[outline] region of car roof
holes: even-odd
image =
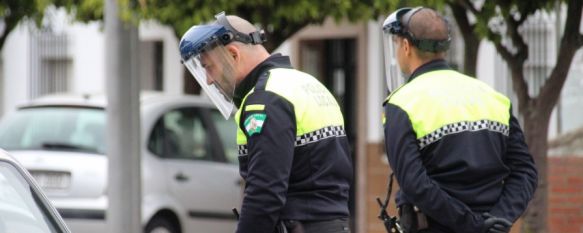
[[[44,96],[27,102],[18,106],[19,109],[26,108],[55,106],[78,107],[105,108],[107,104],[107,99],[105,94],[90,94],[68,93],[60,93]],[[186,102],[193,103],[196,105],[210,107],[212,106],[209,99],[203,96],[188,95],[170,94],[161,92],[147,91],[140,92],[140,102],[142,106],[154,105],[175,102]]]

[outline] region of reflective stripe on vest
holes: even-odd
[[[296,138],[295,147],[305,145],[331,137],[345,136],[344,125],[344,120],[336,100],[326,87],[316,79],[310,75],[293,69],[283,68],[270,69],[265,89],[276,94],[285,99],[292,104],[295,113],[296,125]],[[237,143],[239,146],[239,154],[243,155],[247,154],[247,137],[240,127],[237,127]],[[242,112],[246,109],[239,109],[236,114],[235,118],[238,126]],[[244,107],[248,96],[255,91],[254,87],[245,97],[242,102]]]
[[[421,149],[447,135],[467,131],[489,130],[508,135],[509,131],[510,109],[510,100],[481,81],[451,70],[440,70],[423,74],[417,77],[387,98],[390,104],[396,105],[407,113]]]

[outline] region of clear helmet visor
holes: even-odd
[[[397,58],[397,51],[399,47],[399,41],[402,39],[398,36],[387,32],[385,32],[383,38],[384,56],[384,60],[385,74],[387,86],[390,93],[394,91],[405,83],[405,78],[401,72]]]
[[[231,115],[235,112],[236,108],[234,104],[233,99],[236,83],[235,76],[234,59],[230,52],[219,41],[211,42],[210,43],[205,51],[186,60],[183,63],[199,84],[213,103],[225,118],[225,119],[229,119]]]

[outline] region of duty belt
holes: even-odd
[[[288,220],[284,220],[283,223],[287,229],[287,233],[318,233],[323,232],[346,233],[351,233],[349,228],[347,219],[342,218],[338,219],[321,221],[306,221]]]

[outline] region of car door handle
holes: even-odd
[[[179,173],[175,175],[175,180],[179,181],[180,182],[184,182],[189,180],[189,177],[188,177],[182,173]]]

